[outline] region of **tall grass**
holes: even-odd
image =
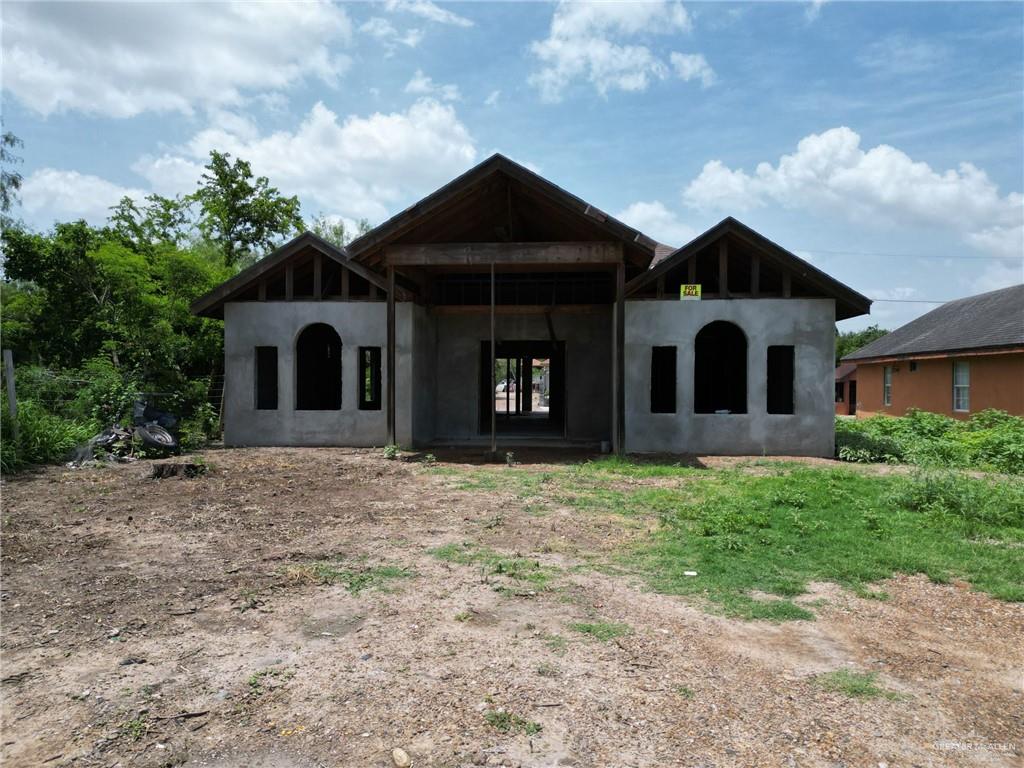
[[[17,416],[18,428],[18,440],[14,440],[12,423],[4,396],[2,403],[2,425],[0,429],[0,470],[5,476],[31,465],[58,463],[67,459],[74,448],[83,443],[99,431],[98,423],[93,420],[74,420],[50,413],[43,405],[33,400],[19,400]]]
[[[836,456],[844,461],[906,463],[927,467],[943,467],[990,470],[1014,474],[1024,474],[1024,418],[1012,416],[1003,411],[989,409],[978,413],[966,420],[958,420],[938,414],[911,409],[904,417],[876,416],[863,419],[836,419]]]

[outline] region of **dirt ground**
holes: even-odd
[[[206,452],[212,471],[204,477],[150,480],[147,462],[96,469],[49,469],[3,483],[2,552],[2,761],[5,766],[389,766],[396,746],[422,766],[1021,766],[1024,753],[1024,605],[1000,602],[961,585],[935,585],[920,577],[901,577],[878,585],[892,596],[886,601],[863,599],[824,583],[802,599],[814,604],[818,619],[777,624],[721,619],[691,600],[652,593],[631,578],[594,566],[657,522],[553,507],[541,517],[502,491],[458,491],[456,477],[369,451],[338,449],[249,449]],[[547,590],[532,591],[477,566],[445,562],[430,550],[462,541],[536,559],[557,574]],[[400,566],[410,574],[353,594],[345,586],[289,577],[297,565],[341,558],[355,567]],[[841,668],[872,671],[898,697],[859,699],[824,690],[814,676]],[[604,643],[569,626],[597,620],[626,624],[633,631]],[[460,457],[439,455],[442,467]]]

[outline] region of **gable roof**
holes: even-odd
[[[836,319],[845,319],[870,312],[871,300],[837,280],[730,216],[669,255],[659,260],[646,272],[630,281],[626,287],[626,296],[630,296],[726,235],[731,235],[765,255],[778,267],[788,269],[790,273],[821,291],[822,295],[836,300]]]
[[[353,260],[368,264],[375,265],[382,261],[381,252],[384,246],[395,241],[436,214],[443,212],[462,202],[472,205],[474,197],[488,180],[501,176],[516,183],[519,188],[540,199],[564,215],[603,233],[606,239],[621,241],[632,264],[646,269],[655,255],[656,241],[521,165],[500,154],[496,153],[437,190],[348,244],[346,251]]]
[[[345,251],[330,243],[311,232],[306,231],[287,243],[192,302],[189,309],[193,314],[208,317],[223,317],[223,304],[254,286],[262,278],[290,259],[312,249],[333,260],[385,291],[387,286],[384,278],[360,264],[351,261]]]
[[[855,374],[857,368],[856,363],[849,362],[841,364],[835,368],[835,382],[845,381],[851,374]]]
[[[878,358],[909,356],[918,354],[990,349],[1024,346],[1024,284],[948,302],[844,357],[843,361],[861,361]]]

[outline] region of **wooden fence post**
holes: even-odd
[[[3,349],[3,357],[6,380],[9,413],[11,417],[12,431],[13,440],[17,443],[18,437],[17,407],[14,371],[13,357],[11,349]]]

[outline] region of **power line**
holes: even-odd
[[[815,254],[848,255],[857,256],[920,259],[963,260],[1019,260],[1024,261],[1024,256],[994,256],[969,255],[947,256],[936,254],[922,254],[875,252],[846,251],[809,248],[791,248],[790,251],[803,251]]]
[[[876,299],[872,298],[871,301],[874,302],[897,303],[914,303],[937,304],[944,304],[954,300],[939,301],[941,300],[914,300],[902,299],[903,300],[896,299]]]

